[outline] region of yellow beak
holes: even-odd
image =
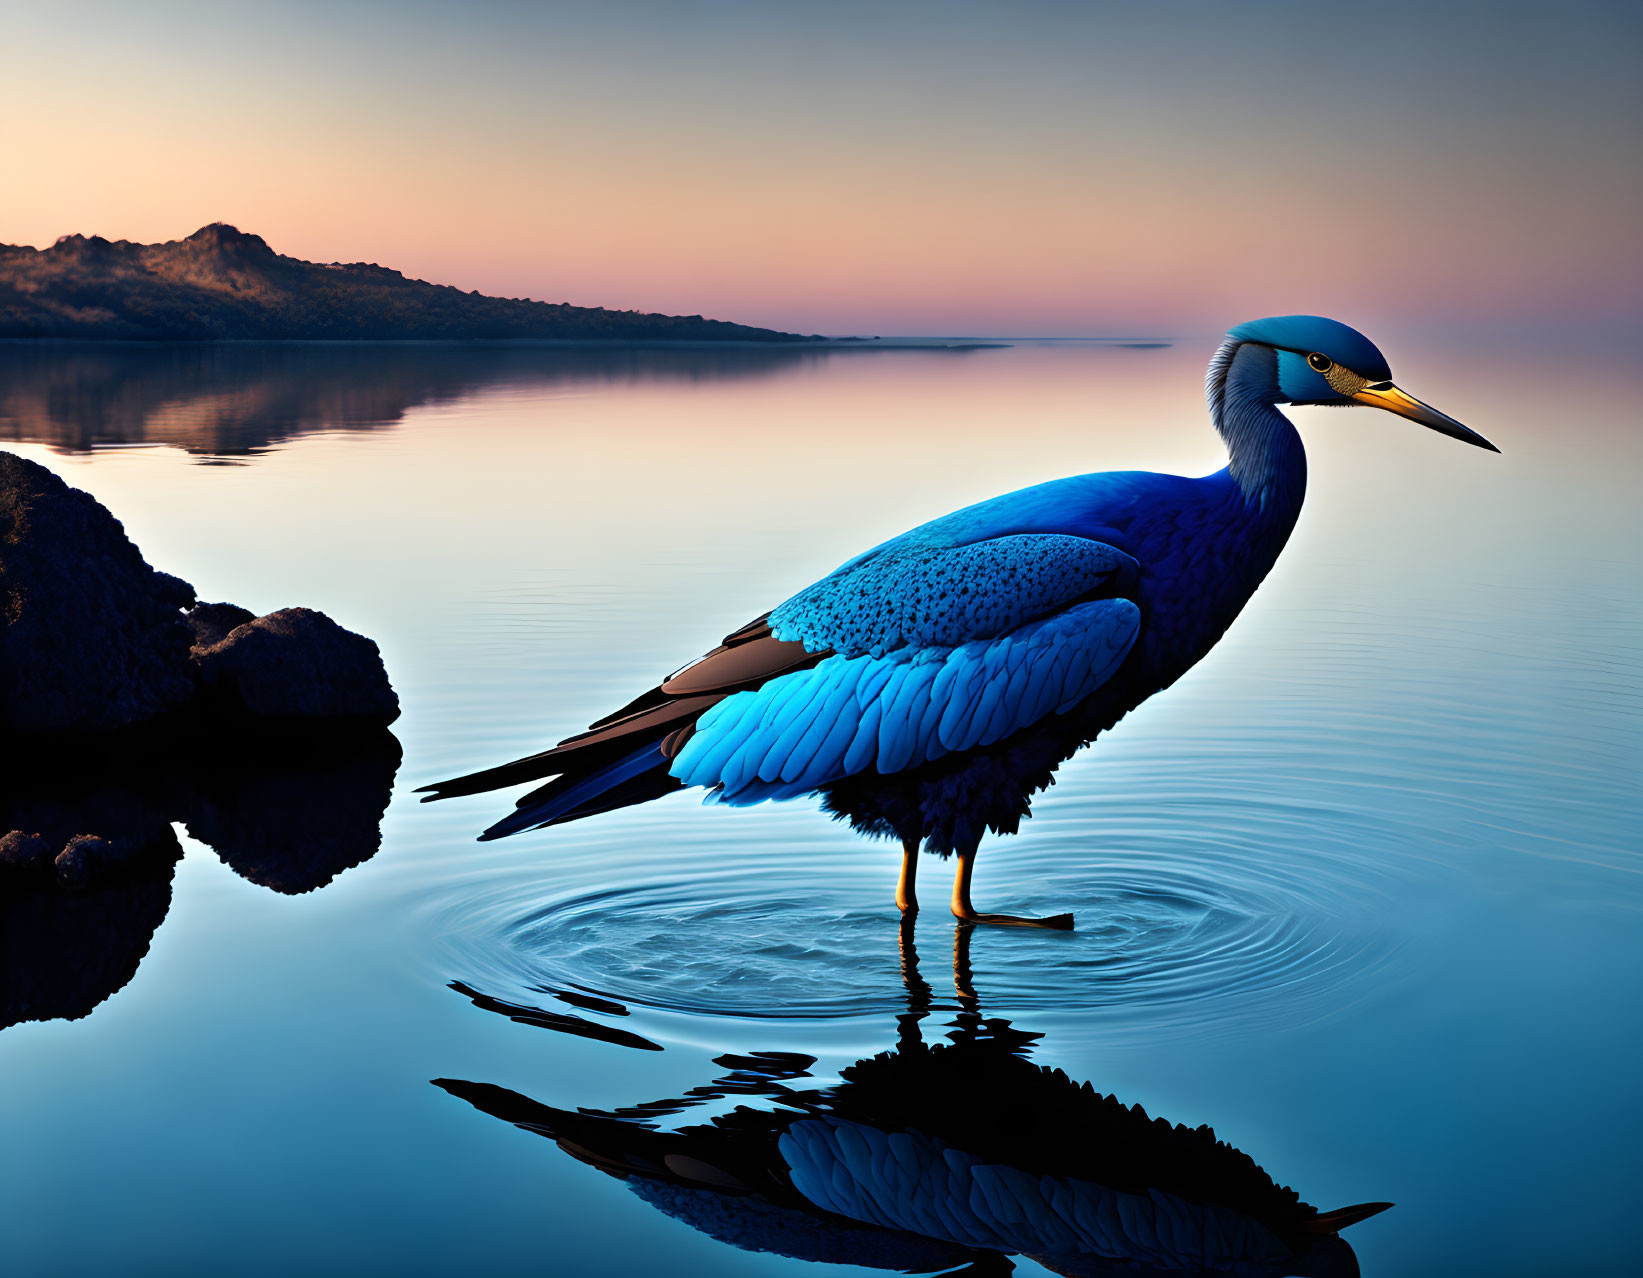
[[[1450,417],[1413,397],[1389,382],[1382,382],[1362,389],[1351,397],[1358,402],[1380,408],[1419,423],[1438,432],[1470,444],[1496,452],[1501,451],[1486,439]]]

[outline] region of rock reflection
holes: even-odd
[[[289,894],[313,891],[379,851],[381,822],[400,760],[400,745],[390,732],[378,731],[296,741],[275,735],[222,744],[157,735],[129,738],[105,753],[43,756],[11,768],[0,782],[0,1030],[22,1021],[82,1018],[132,979],[169,907],[175,866],[183,852],[172,824],[211,847],[236,874],[271,890]]]
[[[204,456],[246,456],[300,434],[321,431],[368,431],[394,425],[416,407],[451,401],[488,387],[712,380],[765,376],[828,356],[823,349],[585,347],[520,344],[400,344],[254,343],[151,345],[0,344],[0,438],[48,444],[62,453],[141,443],[172,445]]]
[[[203,762],[194,772],[183,820],[190,836],[212,847],[233,872],[256,884],[284,894],[301,894],[323,887],[340,873],[373,857],[380,848],[380,827],[400,760],[399,743],[384,730],[355,740],[305,742],[300,754],[280,749],[261,759],[240,756]]]
[[[117,870],[100,874],[95,882],[76,888],[42,866],[34,872],[12,868],[0,877],[0,1030],[22,1021],[81,1018],[132,979],[170,905],[174,867],[183,852],[172,829],[167,825],[151,844],[134,849]]]
[[[903,930],[903,972],[909,999],[894,1048],[846,1067],[837,1085],[804,1088],[813,1058],[776,1052],[717,1058],[726,1073],[682,1096],[610,1111],[557,1109],[495,1085],[446,1079],[435,1084],[489,1114],[553,1140],[574,1159],[618,1178],[654,1208],[732,1246],[804,1260],[916,1272],[1005,1273],[1017,1254],[1066,1275],[1150,1274],[1354,1275],[1357,1259],[1338,1231],[1389,1206],[1374,1202],[1322,1214],[1208,1129],[1172,1125],[1028,1059],[1036,1035],[982,1014],[969,974],[968,927],[955,936],[954,977],[960,1011],[941,1042],[927,1042],[923,1025],[938,1004]],[[728,1096],[748,1101],[706,1122],[664,1128],[658,1120]]]

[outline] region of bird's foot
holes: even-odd
[[[972,912],[960,913],[955,910],[955,916],[961,924],[978,925],[982,924],[1070,931],[1074,928],[1074,917],[1070,912],[1041,918]]]

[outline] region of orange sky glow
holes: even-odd
[[[139,240],[176,239],[215,219],[263,234],[278,251],[313,260],[376,260],[418,277],[500,295],[714,316],[808,331],[895,333],[1165,333],[1284,311],[1321,311],[1359,322],[1637,317],[1643,288],[1643,166],[1638,157],[1639,90],[1616,73],[1636,51],[1638,23],[1567,14],[1542,30],[1526,16],[1509,33],[1389,9],[1374,43],[1320,39],[1301,6],[1269,5],[1257,31],[1221,6],[1158,6],[1146,20],[1092,6],[964,6],[813,13],[728,4],[629,9],[619,17],[503,4],[255,8],[163,4],[138,16],[116,6],[75,27],[25,10],[0,89],[0,241],[44,245],[68,231]]]

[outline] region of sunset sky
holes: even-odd
[[[1266,313],[1319,310],[1358,323],[1598,326],[1643,318],[1643,23],[1636,5],[1018,4],[789,4],[224,3],[69,4],[0,0],[0,241],[44,246],[68,231],[147,241],[177,238],[217,219],[260,233],[280,252],[322,261],[376,260],[418,277],[506,296],[709,315],[810,332],[1090,334],[1196,332]]]

